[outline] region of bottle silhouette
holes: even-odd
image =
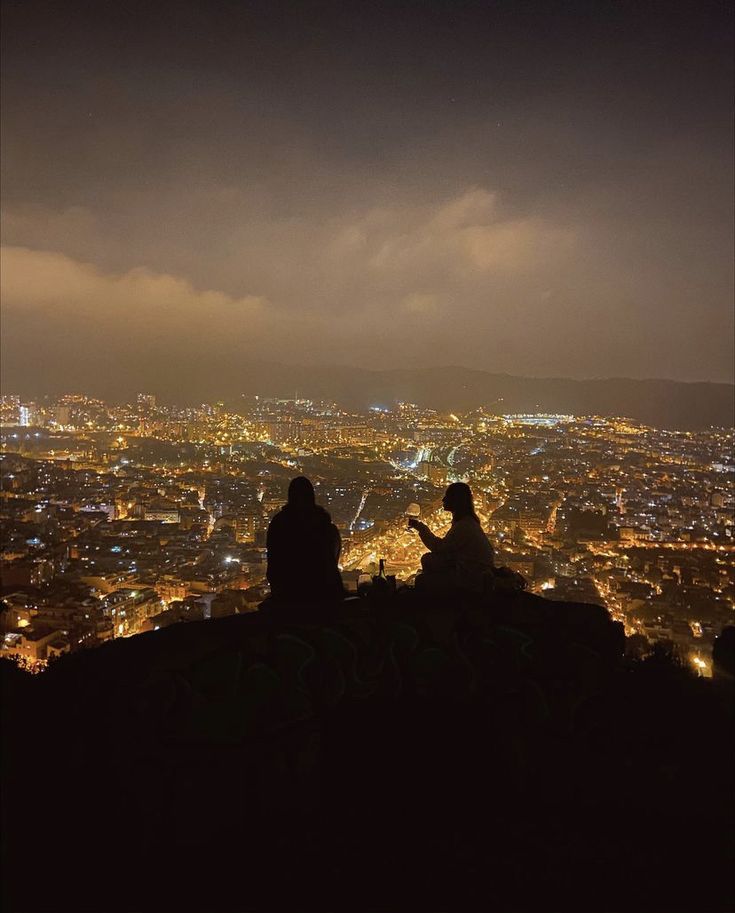
[[[390,581],[387,576],[385,570],[385,559],[381,558],[379,561],[379,567],[378,574],[373,577],[373,588],[374,592],[383,594],[388,592],[390,589]]]

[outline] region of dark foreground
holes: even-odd
[[[622,631],[595,607],[547,602],[524,594],[484,608],[426,604],[411,598],[316,613],[312,622],[262,613],[181,625],[64,658],[43,675],[31,677],[4,663],[4,907],[13,911],[403,910],[732,911],[733,705],[729,682],[697,680],[663,655],[632,663],[624,659]]]

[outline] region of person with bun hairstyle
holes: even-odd
[[[483,591],[485,576],[494,569],[494,550],[482,527],[475,511],[471,489],[465,482],[455,482],[448,486],[442,502],[444,509],[452,513],[452,526],[445,537],[436,536],[426,524],[414,518],[409,519],[408,527],[417,531],[422,542],[430,551],[422,557],[422,573],[416,577],[416,588],[424,591],[445,592],[459,589],[479,592]]]

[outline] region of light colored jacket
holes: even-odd
[[[422,528],[419,532],[422,541],[430,551],[441,559],[440,566],[456,575],[456,582],[459,587],[482,592],[484,575],[494,567],[494,553],[492,545],[479,523],[471,517],[463,517],[453,522],[449,531],[443,538],[435,535],[427,528]]]

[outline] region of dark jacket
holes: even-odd
[[[327,511],[320,507],[297,508],[286,504],[272,519],[267,532],[267,578],[270,584],[273,598],[278,600],[303,601],[338,597],[344,594],[338,567],[338,562],[341,546],[340,536]]]

